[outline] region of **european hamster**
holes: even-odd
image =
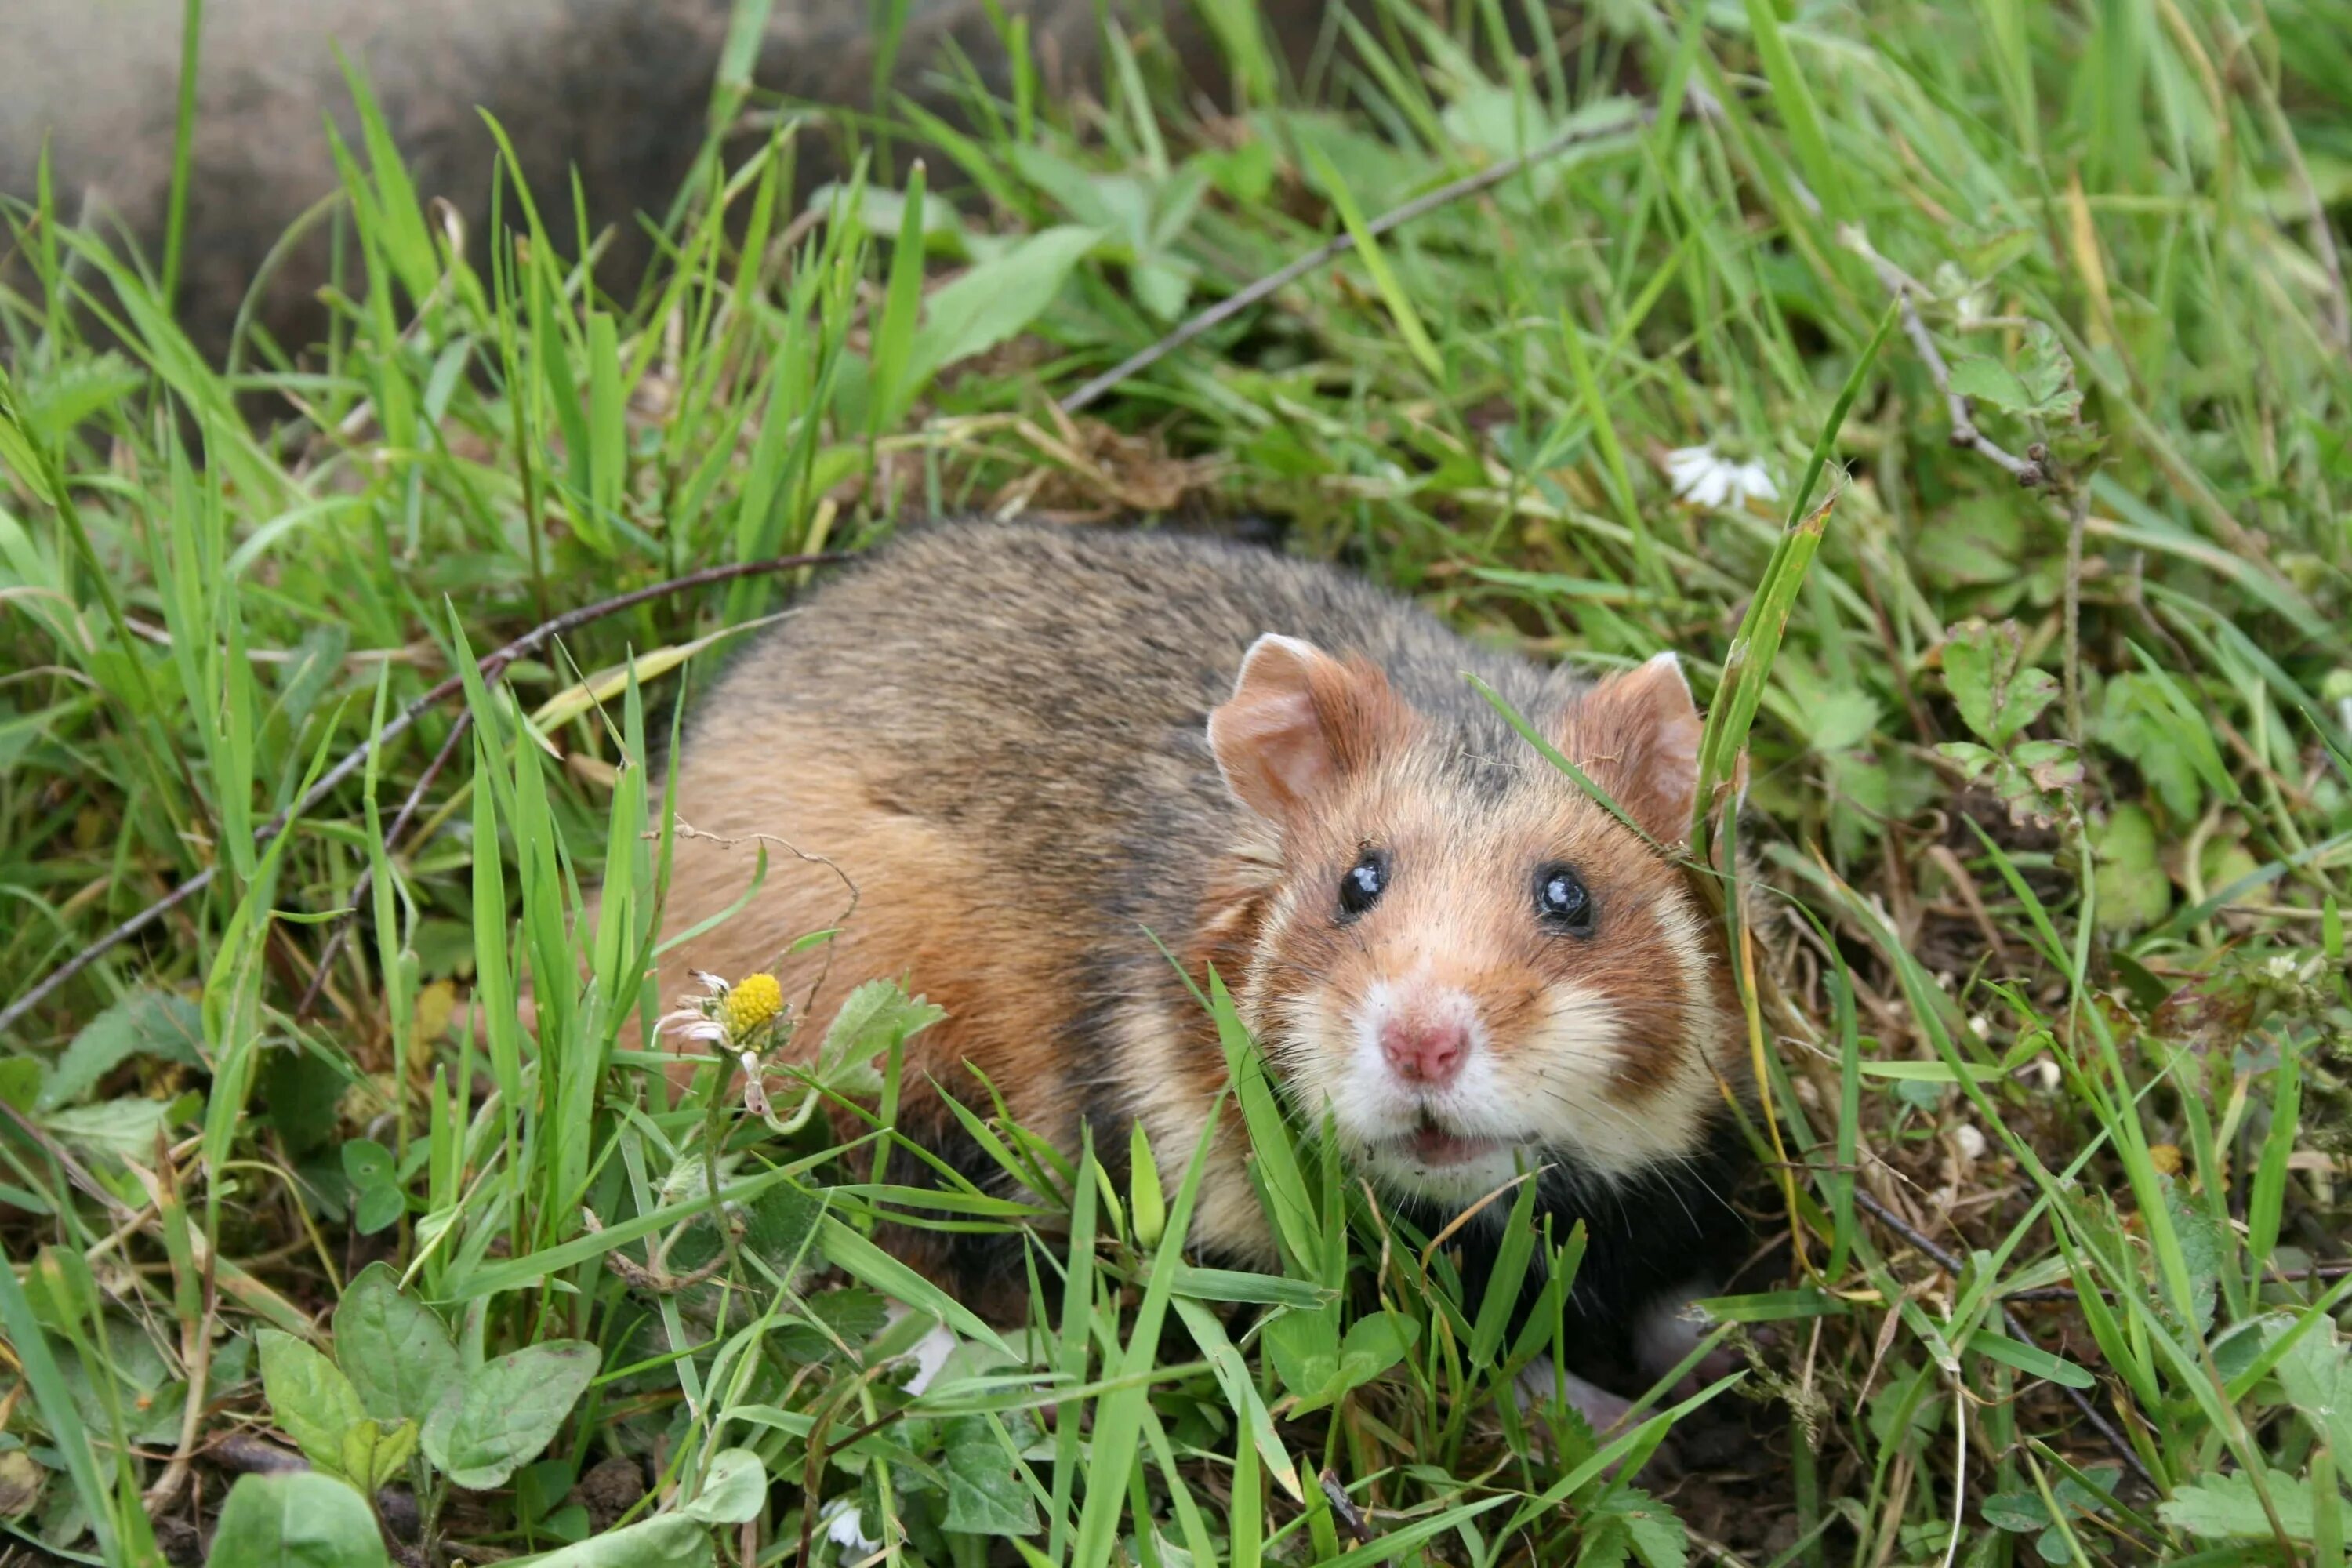
[[[677,771],[677,841],[664,928],[687,931],[742,900],[764,835],[769,879],[744,909],[659,960],[663,998],[689,990],[689,972],[776,972],[796,999],[827,963],[831,978],[796,1037],[811,1052],[851,982],[895,975],[948,1013],[909,1044],[898,1129],[985,1184],[996,1170],[940,1102],[940,1089],[985,1111],[981,1068],[1020,1124],[1073,1152],[1084,1120],[1107,1162],[1122,1162],[1138,1118],[1172,1189],[1226,1076],[1213,1025],[1155,938],[1202,984],[1213,963],[1305,1125],[1329,1113],[1353,1165],[1428,1234],[1530,1163],[1559,1237],[1580,1216],[1589,1237],[1570,1309],[1573,1330],[1602,1359],[1659,1371],[1687,1345],[1666,1314],[1727,1275],[1745,1232],[1727,1199],[1739,1159],[1725,1097],[1747,1086],[1727,963],[1686,877],[1547,763],[1463,678],[1475,671],[1664,844],[1686,837],[1701,721],[1674,655],[1591,683],[1471,644],[1412,605],[1340,571],[1224,542],[1161,533],[946,523],[911,532],[843,570],[746,649],[695,705]],[[1240,1118],[1223,1118],[1190,1237],[1202,1254],[1270,1268],[1276,1252],[1248,1176]],[[974,1303],[1022,1274],[1009,1239],[907,1232],[893,1242]],[[840,881],[774,842],[837,865],[860,896],[829,952],[787,951],[841,915]],[[1460,1232],[1475,1277],[1506,1204]]]

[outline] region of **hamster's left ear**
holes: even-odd
[[[1631,669],[1613,673],[1588,690],[1568,708],[1564,752],[1615,800],[1634,821],[1661,844],[1672,846],[1687,840],[1694,812],[1702,721],[1676,654],[1664,652]]]

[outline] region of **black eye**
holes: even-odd
[[[1367,848],[1341,879],[1339,900],[1341,921],[1346,921],[1361,915],[1378,900],[1387,885],[1389,872],[1387,857],[1381,851]]]
[[[1589,934],[1592,928],[1593,910],[1590,893],[1574,869],[1567,865],[1553,863],[1538,869],[1535,882],[1537,911],[1543,924],[1555,930],[1579,935]]]

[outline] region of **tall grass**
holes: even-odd
[[[383,1561],[377,1524],[473,1553],[575,1549],[568,1563],[818,1558],[1031,1563],[2342,1563],[2352,1358],[2344,1337],[2352,1057],[2342,917],[2352,851],[2347,306],[2324,235],[2344,190],[2352,25],[2324,5],[1812,7],[1374,4],[1337,18],[1313,96],[1287,80],[1249,6],[1213,6],[1241,110],[1210,115],[1140,25],[1110,20],[1098,96],[1051,93],[1011,17],[1012,90],[952,125],[896,102],[882,131],[793,116],[730,167],[715,139],[755,99],[731,50],[705,157],[634,294],[603,292],[562,193],[502,186],[482,262],[411,182],[355,64],[330,338],[300,357],[257,339],[210,366],[172,324],[173,282],[37,201],[9,215],[35,288],[0,300],[0,994],[15,996],[166,892],[210,881],[23,1015],[0,1058],[4,1521],[12,1547],[150,1563],[294,1515],[292,1483],[248,1478],[223,1513],[224,1467],[267,1420],[350,1487],[302,1493],[338,1563]],[[1222,991],[1211,994],[1285,1267],[1266,1277],[1204,1268],[1180,1247],[1197,1178],[1160,1192],[1152,1159],[1051,1148],[969,1085],[970,1126],[1007,1173],[984,1189],[896,1140],[884,1113],[919,1009],[883,986],[824,1049],[810,1094],[871,1112],[881,1173],[860,1180],[814,1118],[756,1117],[717,1067],[674,1090],[646,1023],[672,829],[654,805],[670,696],[811,576],[764,572],[641,602],[487,672],[477,657],[549,616],[699,569],[866,544],[923,513],[1276,517],[1291,542],[1411,589],[1472,632],[1601,666],[1679,648],[1710,702],[1701,847],[1720,876],[1760,1087],[1759,1270],[1709,1331],[1748,1363],[1737,1385],[1662,1386],[1617,1433],[1510,1391],[1554,1353],[1580,1238],[1513,1226],[1507,1275],[1549,1281],[1525,1327],[1466,1306],[1449,1254],[1379,1212],[1280,1109]],[[1026,1233],[1032,1321],[985,1324],[875,1245],[881,1222]],[[1338,232],[1356,247],[1066,418],[1053,399]],[[528,1452],[490,1459],[464,1425],[463,1388],[552,1387],[574,1341],[595,1369]],[[1657,112],[1378,237],[1371,220],[1406,197],[1636,105]],[[1694,446],[1769,476],[1770,500],[1678,497],[1665,457]],[[459,1397],[409,1409],[374,1359],[394,1323]],[[1949,437],[1953,390],[1990,440],[2055,475],[2032,490]],[[799,195],[804,142],[871,138],[849,179]],[[919,1392],[904,1358],[933,1321],[959,1348]],[[386,721],[454,671],[463,694],[394,734]],[[1900,326],[1891,274],[1948,368],[1946,387]]]

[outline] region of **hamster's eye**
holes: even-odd
[[[1593,907],[1590,892],[1573,868],[1554,862],[1539,868],[1535,879],[1536,909],[1542,924],[1552,930],[1576,935],[1590,935],[1593,923]]]
[[[1386,887],[1389,878],[1388,858],[1381,851],[1367,848],[1342,878],[1339,892],[1339,919],[1344,922],[1359,917],[1377,902]]]

